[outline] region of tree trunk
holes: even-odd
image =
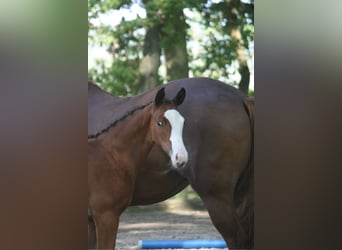
[[[137,86],[139,94],[148,90],[149,90],[158,85],[158,81],[159,77],[158,74],[158,70],[160,65],[161,47],[161,41],[160,36],[161,28],[160,24],[156,23],[146,28],[146,34],[144,40],[143,53],[143,57],[140,63],[139,70],[139,74]],[[148,18],[152,18],[150,17],[155,14],[149,13],[149,9],[146,8]],[[145,0],[144,3],[145,5],[150,0]]]
[[[188,59],[186,41],[186,27],[185,17],[182,9],[178,9],[173,11],[173,13],[166,13],[166,17],[164,25],[163,33],[163,46],[165,54],[167,75],[167,81],[183,78],[187,78],[189,70],[188,63]]]
[[[248,94],[250,78],[250,72],[247,63],[245,52],[245,48],[244,44],[239,27],[238,22],[238,9],[241,2],[238,0],[226,0],[227,11],[225,13],[228,20],[227,24],[227,28],[230,32],[230,35],[233,43],[235,44],[236,48],[235,47],[238,63],[239,61],[239,72],[241,76],[241,79],[239,83],[239,89],[246,94]]]

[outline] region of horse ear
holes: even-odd
[[[158,106],[162,104],[165,96],[165,89],[164,87],[160,89],[157,93],[155,98],[155,102],[154,100],[156,106]]]
[[[185,98],[186,94],[186,92],[184,88],[182,88],[177,94],[175,98],[173,99],[173,103],[177,106],[181,105],[183,102]]]

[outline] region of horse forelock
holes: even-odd
[[[174,104],[172,100],[166,99],[164,99],[160,105],[173,105]]]

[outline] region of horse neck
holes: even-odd
[[[109,142],[111,146],[111,152],[116,152],[120,155],[124,155],[127,157],[123,157],[130,163],[136,166],[144,160],[147,156],[153,145],[150,132],[150,122],[152,109],[152,105],[148,105],[148,106],[141,110],[139,110],[134,113],[118,123],[116,126],[109,130],[107,138],[107,142]]]

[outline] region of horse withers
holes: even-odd
[[[88,135],[88,179],[89,207],[93,216],[96,228],[97,249],[114,249],[117,230],[120,215],[131,203],[137,173],[139,167],[146,159],[150,151],[154,144],[158,145],[162,150],[170,159],[171,165],[175,168],[180,168],[185,166],[188,161],[188,153],[184,145],[182,136],[183,130],[184,119],[177,109],[178,106],[182,104],[186,94],[183,87],[172,100],[165,99],[165,89],[161,88],[156,94],[153,102],[149,102],[128,111],[124,114],[112,121],[110,125],[95,133]]]

